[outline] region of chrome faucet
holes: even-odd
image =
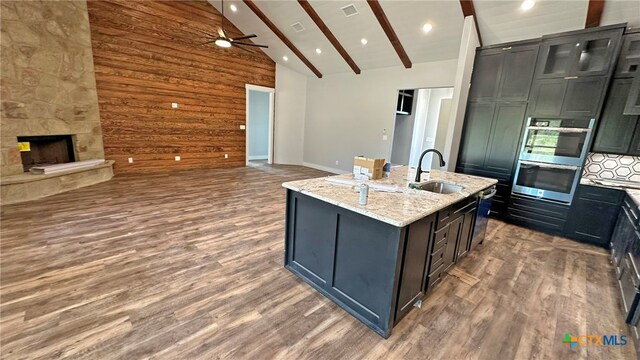
[[[443,156],[438,150],[434,149],[428,149],[424,151],[423,151],[421,155],[420,156],[418,166],[416,171],[416,175],[415,182],[420,182],[420,178],[422,173],[423,173],[421,166],[422,164],[423,158],[427,153],[432,152],[436,153],[439,157],[440,163],[440,167],[444,167],[446,164],[444,160],[443,161]]]

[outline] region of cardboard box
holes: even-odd
[[[385,164],[385,159],[371,159],[359,156],[354,157],[353,175],[357,178],[367,177],[373,180],[379,179],[383,177],[383,168]]]

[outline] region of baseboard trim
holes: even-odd
[[[321,165],[316,164],[307,162],[303,162],[303,166],[332,173],[337,174],[345,174],[350,172],[344,170],[328,167]]]

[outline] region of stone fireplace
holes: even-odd
[[[67,163],[75,161],[75,157],[73,145],[73,140],[71,135],[53,135],[49,136],[21,136],[17,138],[24,172],[28,172],[32,167],[37,166],[57,164]]]
[[[2,25],[0,43],[2,49],[0,69],[1,84],[0,151],[0,174],[1,196],[3,204],[25,201],[108,180],[112,177],[112,162],[78,171],[53,175],[35,175],[24,172],[33,164],[104,159],[104,154],[87,8],[85,1],[22,1],[2,0],[0,13]]]

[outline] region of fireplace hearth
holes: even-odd
[[[18,136],[18,140],[23,168],[25,172],[29,172],[30,169],[35,166],[49,165],[74,162],[75,158],[72,135],[51,135],[49,136]]]

